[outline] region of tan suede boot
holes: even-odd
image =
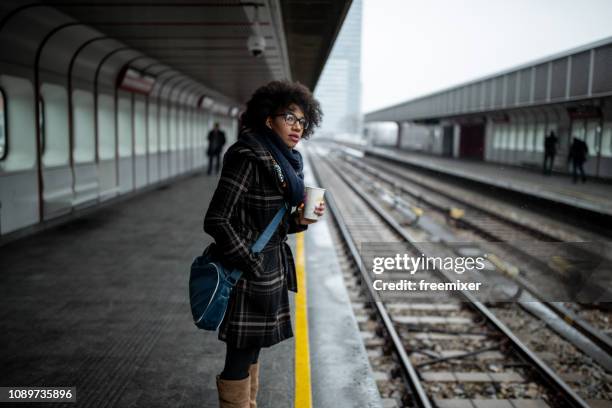
[[[249,408],[250,384],[250,377],[240,380],[225,380],[217,376],[216,380],[218,392],[220,408]]]
[[[257,404],[256,399],[258,390],[259,382],[259,362],[255,363],[256,364],[251,364],[249,369],[250,387],[250,408],[256,408]]]

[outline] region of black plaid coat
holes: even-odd
[[[249,249],[283,204],[283,187],[273,166],[275,162],[272,156],[258,140],[258,136],[253,133],[243,133],[237,142],[230,146],[224,156],[221,175],[204,220],[204,230],[215,239],[215,251],[226,266],[241,269],[243,275],[232,292],[226,314],[219,330],[219,339],[237,348],[254,347],[268,347],[293,336],[290,318],[288,290],[297,291],[297,284],[294,259],[287,241],[287,234],[303,231],[308,227],[298,224],[295,212],[287,211],[277,230],[261,253],[254,255]]]

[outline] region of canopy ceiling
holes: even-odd
[[[331,0],[311,1],[289,0],[266,0],[255,2],[242,2],[234,0],[216,1],[185,0],[181,1],[121,0],[90,1],[76,0],[45,0],[46,3],[105,34],[118,40],[179,71],[210,88],[239,103],[245,102],[256,87],[274,79],[290,78],[301,82],[314,89],[352,0]],[[256,10],[267,45],[264,55],[259,58],[252,57],[246,47],[247,38],[253,33]]]

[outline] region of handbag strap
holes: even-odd
[[[276,230],[285,213],[287,209],[287,203],[285,202],[281,208],[277,212],[266,228],[258,238],[251,248],[252,253],[257,253],[261,252],[272,236]],[[227,278],[233,285],[240,279],[242,273],[239,269],[234,269]]]
[[[276,230],[285,213],[287,209],[287,203],[285,202],[265,229],[254,244],[251,249],[253,253],[257,253],[261,252],[272,236]]]

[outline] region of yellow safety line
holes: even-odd
[[[309,339],[308,330],[307,305],[307,292],[305,274],[304,233],[298,233],[296,236],[296,268],[298,291],[295,298],[296,311],[295,318],[296,331],[295,336],[295,398],[294,407],[299,408],[312,408],[310,369]]]

